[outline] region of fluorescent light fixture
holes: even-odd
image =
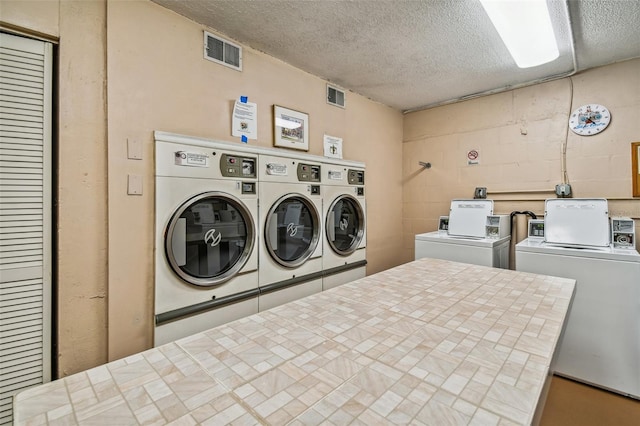
[[[294,121],[288,120],[278,117],[276,117],[275,120],[276,126],[281,127],[288,129],[295,129],[301,127],[302,123]]]
[[[519,68],[529,68],[553,61],[560,56],[552,25],[546,0],[480,0],[482,5]]]

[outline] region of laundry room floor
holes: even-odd
[[[600,426],[613,425],[618,426],[637,425],[640,418],[640,401],[625,397],[560,377],[554,376],[552,380],[540,425],[545,426]]]

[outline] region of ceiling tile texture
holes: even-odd
[[[207,27],[223,36],[258,50],[342,87],[402,111],[421,109],[569,75],[575,72],[640,56],[640,0],[547,0],[561,56],[551,63],[526,69],[518,69],[478,0],[390,0],[348,1],[314,0],[281,1],[153,0],[154,2]]]

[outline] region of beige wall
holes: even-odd
[[[341,109],[328,105],[325,100],[326,82],[254,50],[244,48],[243,71],[239,72],[203,59],[203,27],[150,2],[130,2],[108,1],[107,47],[109,171],[109,359],[115,359],[151,346],[153,309],[154,191],[153,130],[161,130],[220,140],[240,141],[230,135],[231,111],[233,101],[243,94],[258,105],[258,139],[250,144],[269,147],[273,145],[272,105],[276,104],[308,113],[310,117],[310,153],[322,155],[323,133],[344,138],[344,155],[346,159],[362,161],[367,164],[369,274],[400,262],[402,220],[398,211],[386,208],[389,202],[401,203],[402,113],[351,93],[347,93],[347,109]],[[142,196],[127,196],[127,174],[143,175],[144,191]],[[143,142],[143,160],[127,160],[126,149],[128,139]]]
[[[240,73],[202,59],[203,27],[147,1],[55,1],[29,2],[0,0],[2,26],[58,40],[58,141],[58,275],[58,376],[67,375],[151,347],[153,324],[153,248],[154,234],[153,130],[161,130],[223,140],[236,140],[230,136],[230,113],[233,100],[244,94],[259,105],[258,140],[250,144],[272,146],[272,104],[276,104],[307,112],[310,116],[310,153],[322,155],[322,134],[344,137],[344,158],[367,162],[369,274],[400,263],[401,219],[399,212],[385,208],[387,202],[401,203],[402,145],[402,113],[348,92],[346,110],[327,105],[324,100],[326,82],[249,48],[244,49],[244,71]],[[143,196],[127,196],[126,185],[128,174],[143,176]],[[128,160],[126,155],[127,139],[143,143],[143,160]]]
[[[86,369],[107,361],[107,233],[106,118],[105,79],[106,3],[100,0],[86,1],[11,1],[1,0],[0,5],[0,18],[5,28],[16,29],[59,42],[57,46],[57,81],[58,99],[54,119],[57,123],[58,136],[53,144],[58,157],[57,178],[57,204],[58,220],[56,232],[57,244],[57,290],[56,295],[58,329],[54,331],[58,337],[57,357],[58,367],[56,374],[62,376]]]
[[[567,174],[577,197],[611,197],[612,214],[640,217],[638,200],[631,200],[629,142],[640,139],[640,60],[604,67],[561,80],[488,97],[405,115],[349,92],[345,111],[323,102],[326,82],[246,47],[242,74],[202,59],[202,27],[148,1],[53,1],[31,2],[0,0],[4,27],[18,27],[58,40],[58,117],[58,295],[59,375],[66,375],[148,348],[151,344],[153,301],[153,130],[162,130],[216,139],[238,140],[230,137],[230,113],[233,100],[244,94],[259,105],[258,139],[251,144],[272,146],[272,104],[277,104],[307,112],[310,116],[310,154],[321,154],[323,133],[345,138],[344,157],[367,163],[368,273],[373,273],[413,259],[413,235],[435,229],[438,216],[447,213],[451,197],[471,197],[475,186],[487,186],[499,213],[528,209],[541,214],[544,200],[562,179],[562,151],[569,109],[588,102],[602,103],[612,110],[612,124],[603,134],[586,138],[567,135]],[[143,176],[143,196],[127,196],[125,187],[129,173]],[[127,160],[127,138],[143,143],[143,160]],[[467,166],[465,156],[468,149],[480,149],[480,166]],[[432,162],[431,170],[421,170],[417,161]]]
[[[404,243],[403,260],[407,261],[413,258],[415,234],[436,230],[439,215],[447,215],[451,198],[472,198],[476,187],[488,187],[488,197],[495,200],[496,214],[508,214],[513,211],[530,210],[539,215],[543,214],[545,198],[554,198],[555,185],[563,182],[563,149],[566,145],[566,175],[576,197],[604,197],[610,200],[610,215],[632,216],[640,226],[640,199],[632,199],[631,162],[631,143],[640,139],[640,58],[580,73],[572,77],[459,103],[407,114],[404,121],[403,175],[404,179],[403,194]],[[570,111],[586,103],[599,103],[608,107],[612,115],[611,124],[603,133],[587,137],[576,135],[567,128]],[[479,165],[468,165],[466,153],[474,148],[480,152]],[[516,242],[524,237],[526,220],[520,216]],[[432,162],[433,168],[422,171],[417,160]]]
[[[106,72],[105,67],[106,15],[105,1],[86,2],[60,1],[60,26],[61,30],[58,72],[59,99],[58,174],[58,301],[59,375],[64,376],[107,361],[106,347],[108,293],[107,295],[107,231],[107,199],[106,110]]]
[[[41,34],[56,40],[60,35],[59,14],[60,6],[59,1],[39,0],[28,1],[20,0],[0,0],[0,22],[6,28],[14,28],[37,34]]]

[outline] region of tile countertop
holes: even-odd
[[[296,425],[329,424],[339,425],[410,424],[414,425],[473,424],[532,424],[539,400],[543,403],[551,363],[575,288],[574,280],[425,258],[329,290],[132,356],[18,393],[13,404],[16,424],[173,424]]]

